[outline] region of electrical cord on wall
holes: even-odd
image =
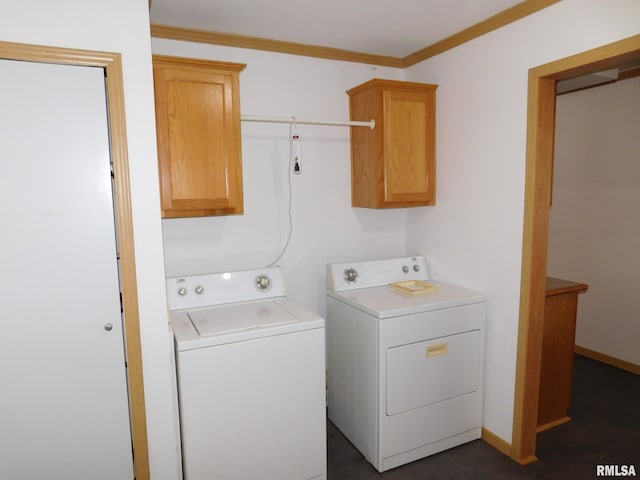
[[[296,162],[299,162],[299,149],[295,148],[300,144],[296,145],[291,141],[294,137],[295,127],[295,117],[294,119],[294,123],[289,125],[290,152],[289,156],[288,173],[288,208],[289,230],[285,243],[277,258],[266,266],[269,267],[276,265],[284,255],[289,245],[293,231],[293,213],[292,190],[292,183],[291,179],[293,170],[294,156],[296,157]],[[297,142],[300,142],[296,132],[295,134]]]

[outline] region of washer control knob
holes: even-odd
[[[413,265],[413,269],[416,273],[417,272],[420,270],[420,266],[416,264]]]
[[[405,266],[402,267],[402,271],[405,273],[408,273],[409,271],[409,267],[405,265]]]
[[[184,287],[180,287],[177,293],[181,296],[185,296],[187,293],[187,289]]]
[[[358,275],[357,271],[353,268],[349,268],[344,270],[344,278],[347,283],[355,283],[357,279]]]
[[[202,294],[204,291],[204,287],[200,285],[197,285],[194,290],[196,294]]]
[[[271,281],[269,277],[265,275],[260,275],[256,278],[255,283],[255,285],[258,290],[265,291],[269,289],[271,285]]]

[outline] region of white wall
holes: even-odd
[[[525,18],[407,69],[407,80],[422,81],[439,84],[437,104],[437,207],[412,211],[408,213],[408,254],[420,252],[426,255],[434,278],[454,282],[479,289],[487,294],[487,330],[484,423],[486,428],[507,441],[511,441],[519,308],[524,198],[528,69],[640,33],[640,2],[633,0],[565,0]]]
[[[550,219],[548,275],[586,283],[590,289],[579,297],[576,344],[640,366],[640,297],[637,290],[640,285],[640,256],[637,251],[640,243],[640,143],[637,136],[640,131],[640,77],[559,96],[556,105],[556,134],[554,172],[554,193]]]
[[[123,56],[124,83],[129,154],[137,272],[149,446],[152,478],[157,480],[178,478],[180,469],[174,422],[169,361],[169,348],[158,192],[157,155],[156,151],[148,9],[148,0],[112,0],[108,1],[64,0],[53,2],[46,0],[3,0],[0,9],[0,40],[5,41],[81,49],[121,52]]]
[[[344,127],[310,126],[298,125],[302,146],[303,173],[292,177],[294,229],[289,248],[279,264],[283,266],[290,299],[324,315],[325,263],[404,255],[406,239],[406,209],[380,211],[351,208],[349,129]],[[232,216],[163,220],[163,227],[166,270],[168,276],[262,267],[275,260],[285,242],[288,232],[288,189],[289,127],[285,125],[243,122],[242,127],[245,214]],[[209,45],[158,39],[153,39],[153,53],[245,63],[247,67],[240,75],[242,113],[250,115],[277,116],[348,121],[349,114],[347,90],[374,77],[402,79],[405,72],[398,69]]]
[[[567,0],[407,70],[407,79],[441,84],[438,90],[438,206],[396,211],[373,211],[350,208],[348,130],[335,127],[301,127],[305,172],[294,180],[294,234],[289,252],[283,259],[292,298],[323,313],[324,262],[419,252],[426,254],[435,277],[482,289],[488,296],[488,328],[485,427],[509,441],[511,430],[519,294],[526,116],[526,82],[528,68],[639,33],[640,3],[634,0]],[[159,203],[147,1],[26,0],[4,1],[0,18],[0,40],[76,48],[123,52],[123,61],[145,385],[152,479],[177,479],[179,468],[172,399]],[[287,234],[284,159],[288,148],[286,126],[244,125],[245,215],[241,217],[164,221],[167,275],[224,269],[252,267],[274,259]],[[241,75],[243,112],[257,114],[344,118],[348,115],[347,89],[373,77],[403,79],[404,72],[393,69],[221,47],[156,40],[154,52],[242,62],[249,65]]]

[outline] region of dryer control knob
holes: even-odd
[[[358,274],[356,270],[352,268],[351,268],[344,270],[344,278],[347,282],[348,283],[353,283],[357,280]]]
[[[187,294],[187,292],[186,288],[182,287],[180,288],[179,288],[177,293],[181,296],[183,296]]]
[[[408,273],[409,271],[409,267],[405,265],[405,266],[402,267],[402,271],[405,273]]]
[[[413,269],[416,273],[417,272],[420,270],[420,266],[416,264],[413,265]]]
[[[255,282],[255,286],[259,291],[263,291],[268,290],[271,286],[271,280],[268,276],[264,275],[260,275],[256,278]]]
[[[196,294],[202,294],[204,291],[204,287],[200,285],[197,285],[194,290]]]

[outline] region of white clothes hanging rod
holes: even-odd
[[[323,120],[299,119],[294,116],[290,117],[281,117],[259,116],[242,115],[240,120],[251,122],[277,123],[296,124],[322,125],[343,126],[368,127],[373,130],[375,127],[375,120],[365,121],[331,121]]]

